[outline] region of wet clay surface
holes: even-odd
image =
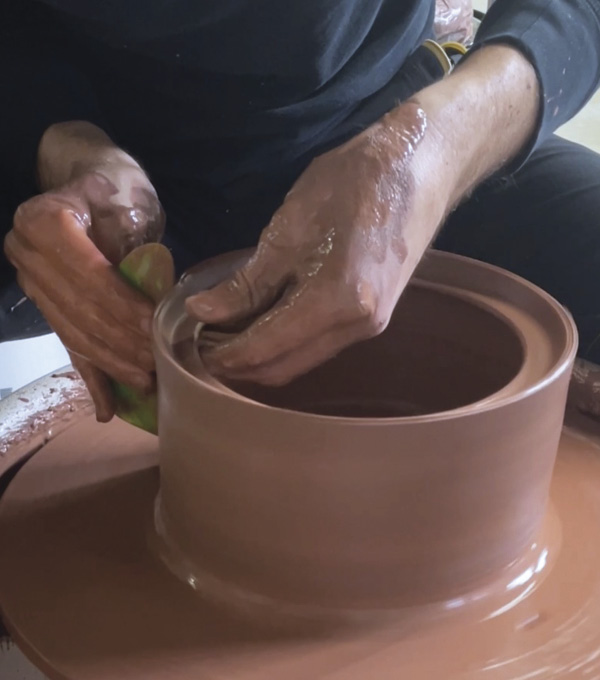
[[[281,408],[328,416],[386,418],[428,414],[459,408],[493,395],[514,379],[522,366],[524,350],[521,339],[505,321],[484,308],[446,293],[421,286],[411,286],[400,300],[390,325],[382,335],[354,346],[320,367],[282,387],[271,388],[252,383],[230,381],[225,383],[238,393],[262,403]],[[178,343],[174,350],[177,358],[189,371],[202,377],[202,371],[196,358],[192,340],[188,338]]]
[[[223,385],[206,373],[190,338],[194,323],[183,312],[189,287],[207,285],[215,271],[210,267],[189,277],[162,306],[154,323],[159,384],[161,496],[157,515],[169,568],[208,597],[228,602],[236,610],[251,601],[275,609],[323,615],[414,606],[456,597],[486,585],[523,554],[541,529],[561,427],[576,337],[564,310],[529,284],[485,265],[446,255],[432,254],[401,302],[387,330],[377,338],[354,347],[303,378],[279,390]]]
[[[507,572],[483,591],[434,606],[406,609],[393,620],[352,631],[305,629],[300,633],[269,631],[262,621],[236,621],[190,592],[161,566],[147,546],[158,481],[156,439],[118,421],[100,427],[90,416],[56,438],[35,455],[10,485],[0,507],[0,539],[4,555],[0,563],[0,598],[2,613],[14,636],[52,679],[83,680],[192,680],[281,680],[362,680],[366,678],[428,680],[433,678],[477,680],[596,678],[600,673],[600,571],[600,450],[596,431],[591,439],[569,430],[563,434],[551,491],[551,505],[544,530],[525,553],[517,574]]]

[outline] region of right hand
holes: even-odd
[[[127,253],[143,243],[160,240],[164,226],[164,215],[155,191],[142,169],[132,158],[116,147],[98,128],[84,123],[67,123],[49,128],[40,145],[38,160],[38,172],[43,193],[23,203],[16,212],[13,227],[5,239],[5,252],[18,271],[17,279],[24,292],[37,305],[68,350],[94,401],[98,420],[106,423],[115,413],[109,377],[137,389],[152,389],[154,364],[150,336],[153,304],[129,286],[115,268]]]

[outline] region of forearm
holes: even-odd
[[[516,50],[503,46],[493,46],[481,50],[447,78],[421,91],[410,101],[402,104],[388,114],[368,132],[376,144],[378,158],[383,159],[384,173],[377,186],[396,183],[396,191],[409,197],[410,203],[390,208],[389,212],[395,216],[396,237],[403,244],[404,256],[394,285],[399,292],[403,289],[446,216],[458,202],[478,184],[517,155],[535,131],[539,108],[539,98],[536,74],[526,59]],[[395,202],[395,192],[390,192],[391,204]]]
[[[448,210],[452,209],[472,188],[500,169],[513,173],[535,147],[582,107],[600,84],[600,0],[498,0],[488,13],[476,38],[473,50],[450,77],[422,91],[416,98],[427,114],[430,135],[423,141],[438,145],[446,166],[438,170],[445,176],[437,178],[442,188],[448,185]]]
[[[476,36],[474,49],[495,44],[511,45],[524,54],[537,72],[540,88],[541,112],[538,129],[511,169],[518,166],[535,146],[576,114],[596,90],[600,82],[600,0],[497,0],[489,10]]]
[[[421,152],[437,157],[440,188],[447,193],[447,209],[451,209],[478,184],[511,161],[524,149],[535,132],[540,106],[538,81],[533,67],[521,53],[510,47],[495,45],[480,50],[452,73],[450,77],[421,91],[414,99],[425,112],[428,128]]]

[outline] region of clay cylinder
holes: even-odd
[[[158,516],[165,539],[182,563],[174,569],[202,588],[204,583],[276,602],[336,609],[394,608],[455,597],[493,579],[534,542],[543,518],[562,424],[569,378],[576,347],[576,331],[568,314],[551,297],[514,275],[469,259],[431,252],[400,301],[390,325],[381,336],[348,349],[328,363],[284,388],[220,384],[204,372],[191,341],[193,323],[184,315],[184,297],[213,284],[224,275],[218,263],[185,278],[159,308],[155,321],[155,347],[158,370],[161,496]]]

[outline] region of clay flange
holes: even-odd
[[[600,557],[600,480],[599,437],[591,441],[571,432],[564,433],[551,493],[552,503],[562,528],[562,547],[556,534],[519,578],[512,591],[493,594],[481,601],[456,600],[448,604],[449,617],[436,618],[423,609],[410,611],[410,625],[373,627],[343,634],[305,630],[300,634],[278,633],[234,619],[198,598],[162,568],[149,549],[146,538],[158,484],[155,439],[117,421],[101,427],[90,418],[67,430],[35,455],[11,484],[0,507],[0,540],[4,550],[0,566],[0,599],[4,616],[16,641],[52,680],[187,680],[194,678],[241,680],[320,679],[359,680],[370,677],[393,680],[400,674],[413,680],[444,678],[448,680],[505,680],[529,676],[542,680],[595,677],[600,671],[600,574],[596,568]]]

